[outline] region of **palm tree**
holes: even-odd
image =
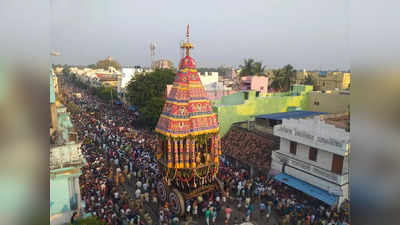
[[[290,64],[288,64],[282,68],[274,71],[273,73],[274,75],[274,79],[272,83],[271,82],[271,87],[279,91],[288,91],[290,87],[291,83],[291,79],[295,77],[296,73],[296,72]]]
[[[256,74],[254,72],[254,66],[255,62],[254,59],[249,58],[244,60],[244,64],[242,65],[240,65],[241,70],[239,75],[242,76],[247,76]]]
[[[255,64],[254,62],[253,70],[254,68],[254,73],[257,75],[264,75],[265,66],[262,65],[262,62],[256,62]]]

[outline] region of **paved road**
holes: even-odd
[[[269,222],[267,222],[266,216],[260,216],[258,208],[259,202],[260,201],[256,201],[254,205],[256,206],[254,212],[250,221],[255,225],[278,225],[278,215],[273,211]],[[231,199],[227,202],[232,209],[232,215],[229,225],[239,224],[245,220],[247,210],[243,208],[238,209],[236,200]],[[151,202],[147,203],[144,203],[144,208],[150,215],[152,219],[152,224],[154,225],[159,224],[159,206]],[[206,225],[205,219],[204,217],[198,218],[192,218],[192,217],[187,220],[182,218],[179,225]],[[125,184],[124,188],[130,196],[134,196],[134,192],[136,191],[136,181],[137,180],[133,179],[132,185]],[[223,225],[224,223],[225,215],[222,209],[216,219],[216,225]]]

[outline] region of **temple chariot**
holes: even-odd
[[[223,183],[216,178],[218,170],[221,147],[219,132],[219,126],[216,113],[214,113],[197,71],[195,61],[190,55],[190,51],[193,47],[189,40],[189,24],[187,28],[186,40],[180,47],[185,50],[186,54],[180,61],[173,86],[169,93],[156,127],[155,130],[159,135],[159,144],[156,150],[156,155],[162,177],[157,184],[157,191],[162,202],[168,202],[170,210],[179,215],[183,215],[185,207],[185,201],[216,190],[223,192]]]

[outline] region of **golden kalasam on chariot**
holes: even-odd
[[[162,178],[157,185],[157,189],[161,202],[169,201],[170,210],[181,216],[184,211],[184,201],[215,190],[223,191],[223,185],[216,177],[218,171],[219,159],[219,155],[221,155],[221,146],[219,132],[219,126],[216,113],[214,113],[197,71],[195,61],[189,56],[190,50],[193,46],[189,41],[189,25],[187,28],[187,38],[186,42],[182,44],[181,48],[186,49],[186,56],[181,59],[172,88],[169,93],[156,127],[155,130],[159,135],[159,144],[156,149],[156,154]]]

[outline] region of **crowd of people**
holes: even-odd
[[[82,90],[78,90],[83,93],[80,98],[70,95],[64,95],[65,101],[71,101],[80,107],[79,112],[71,114],[71,118],[77,130],[79,139],[84,142],[81,146],[82,154],[86,157],[87,165],[82,168],[82,173],[80,177],[81,195],[85,206],[82,214],[95,216],[105,224],[144,224],[144,220],[151,221],[151,218],[141,218],[141,215],[149,215],[144,210],[143,204],[156,198],[154,185],[158,174],[156,163],[152,151],[148,151],[156,144],[156,139],[150,132],[143,130],[135,130],[133,124],[135,116],[122,106],[102,104],[100,100],[93,96],[90,96]],[[65,93],[74,93],[73,87],[65,87],[70,89]]]
[[[267,139],[253,133],[245,131],[244,129],[237,127],[232,127],[228,133],[223,137],[221,141],[223,148],[225,154],[242,162],[245,162],[261,169],[268,169],[267,166],[271,160],[271,151],[275,149],[273,149],[273,143],[268,141]]]
[[[84,203],[83,214],[95,216],[105,224],[116,225],[141,224],[171,224],[178,225],[183,220],[193,219],[203,221],[206,225],[216,224],[219,217],[226,224],[238,224],[244,221],[269,221],[272,215],[277,215],[279,224],[326,225],[341,225],[348,221],[348,210],[343,207],[339,210],[333,209],[316,200],[312,199],[281,183],[265,176],[251,178],[248,171],[242,168],[237,168],[226,160],[221,160],[218,178],[224,182],[225,192],[208,193],[195,199],[185,202],[185,218],[180,218],[169,209],[168,203],[159,202],[155,185],[160,177],[153,150],[158,141],[152,132],[139,129],[134,126],[135,115],[122,106],[118,105],[101,104],[102,101],[82,90],[78,91],[82,93],[81,99],[71,95],[64,95],[65,101],[71,101],[80,107],[79,112],[73,113],[71,118],[77,130],[79,139],[83,141],[81,148],[88,164],[82,168],[80,180],[81,196]],[[260,160],[270,160],[268,154],[259,151],[269,144],[256,136],[244,136],[239,130],[236,134],[232,133],[222,143],[224,149],[237,149],[227,154],[240,154],[243,159],[255,164]],[[157,222],[151,219],[152,209],[156,209]],[[74,93],[73,87],[67,85],[67,93]],[[244,216],[231,212],[234,210],[242,211]]]
[[[261,218],[261,221],[269,221],[274,210],[278,219],[278,223],[284,225],[344,225],[348,224],[349,218],[349,202],[346,200],[340,207],[330,206],[299,191],[290,187],[285,184],[270,177],[262,176],[251,178],[247,170],[240,168],[236,168],[229,161],[224,160],[219,171],[219,176],[223,181],[227,189],[227,194],[231,193],[235,198],[238,210],[245,209],[247,213],[246,220]],[[255,218],[256,210],[258,216]]]

